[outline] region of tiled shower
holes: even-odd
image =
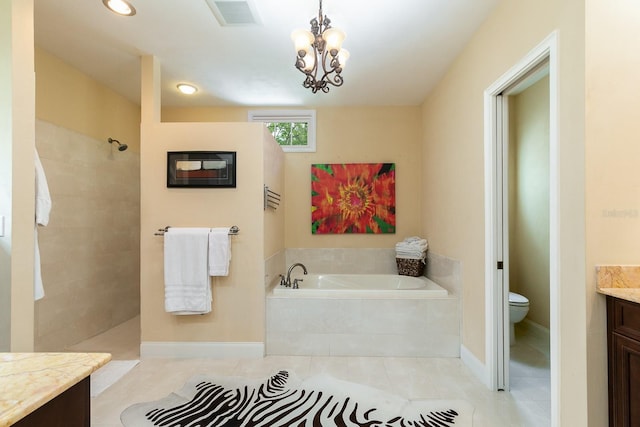
[[[140,314],[139,277],[140,193],[140,155],[132,150],[120,151],[107,142],[107,137],[116,135],[105,135],[104,140],[99,140],[38,119],[36,123],[36,146],[44,167],[52,199],[52,208],[49,225],[38,229],[45,297],[37,301],[35,307],[35,350],[40,351],[62,351],[71,345],[96,335]]]

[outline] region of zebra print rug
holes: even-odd
[[[126,408],[120,416],[124,427],[166,426],[171,427],[238,427],[242,426],[253,427],[319,427],[323,426],[370,427],[471,427],[473,409],[466,401],[441,401],[435,400],[409,401],[379,390],[353,383],[338,380],[327,375],[315,376],[301,382],[292,371],[280,371],[264,381],[251,381],[236,377],[223,377],[213,378],[200,375],[190,379],[181,390],[155,402],[139,403]]]

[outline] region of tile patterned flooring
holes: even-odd
[[[474,406],[474,427],[544,427],[550,425],[550,393],[548,340],[536,333],[535,328],[517,325],[515,345],[511,347],[512,356],[510,368],[512,387],[511,392],[490,392],[458,358],[339,357],[271,356],[256,360],[172,359],[145,359],[120,380],[97,397],[91,399],[91,425],[95,427],[122,427],[118,416],[125,408],[134,403],[159,399],[182,387],[190,376],[201,373],[228,376],[243,376],[254,379],[264,378],[281,369],[291,369],[301,378],[326,372],[337,378],[376,387],[410,399],[464,399]],[[108,351],[116,360],[139,359],[139,318],[135,318],[98,336],[71,347],[68,351]]]

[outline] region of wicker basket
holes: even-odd
[[[399,275],[403,275],[417,277],[423,275],[424,271],[425,264],[422,259],[414,259],[408,258],[396,257],[396,262]]]

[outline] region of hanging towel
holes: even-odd
[[[45,226],[48,224],[52,203],[45,173],[36,148],[35,153],[35,217],[34,246],[35,250],[34,259],[34,299],[38,300],[44,297],[44,290],[41,271],[40,254],[38,240],[38,225]]]
[[[229,265],[231,257],[231,246],[230,227],[224,227],[220,228],[212,228],[209,234],[209,276],[227,276],[229,272]]]
[[[209,228],[180,228],[170,227],[164,236],[164,265],[165,287],[165,311],[178,315],[210,313],[212,297],[209,277],[207,268],[208,258],[208,242]]]

